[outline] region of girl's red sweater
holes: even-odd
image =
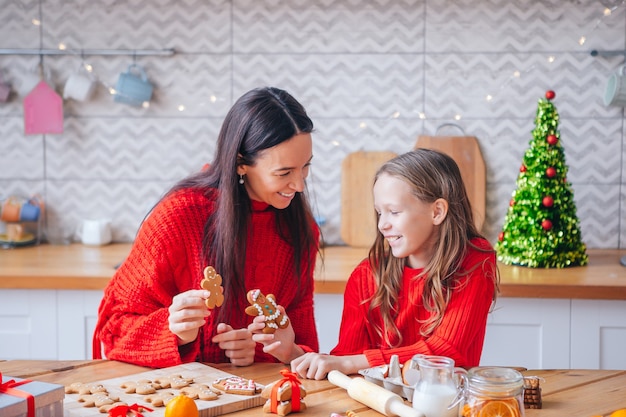
[[[102,349],[106,358],[151,367],[168,367],[191,361],[224,362],[229,361],[219,346],[211,342],[217,324],[215,320],[219,308],[231,308],[231,324],[234,329],[246,327],[253,319],[243,311],[248,304],[245,298],[236,305],[223,305],[214,309],[194,342],[179,348],[176,336],[168,330],[168,309],[175,295],[191,289],[199,289],[205,266],[202,260],[202,239],[205,222],[215,207],[215,201],[197,190],[181,190],[161,201],[143,222],[128,257],[116,272],[106,288],[99,309],[99,317],[93,340],[93,358],[102,358]],[[264,203],[252,201],[253,212],[250,220],[245,270],[245,286],[247,290],[258,288],[265,294],[274,294],[278,303],[284,307],[295,331],[295,341],[306,351],[318,351],[319,347],[313,311],[314,273],[304,274],[298,279],[293,272],[293,248],[278,236],[275,224],[276,211]],[[274,357],[262,352],[262,345],[258,344],[254,361],[277,361]],[[309,262],[316,262],[314,252]]]
[[[383,338],[377,334],[372,323],[383,329],[383,321],[379,309],[374,309],[372,316],[368,315],[369,302],[362,302],[370,299],[376,291],[376,285],[368,259],[363,260],[355,269],[348,280],[344,296],[344,307],[338,345],[330,353],[334,355],[365,354],[371,367],[390,363],[391,356],[397,354],[401,364],[416,354],[441,355],[454,359],[456,366],[471,367],[479,365],[485,333],[487,318],[495,291],[496,258],[494,253],[481,252],[469,247],[467,256],[463,262],[463,268],[470,269],[474,266],[479,265],[454,288],[442,322],[427,338],[420,334],[420,324],[430,316],[423,304],[424,278],[415,279],[422,269],[404,268],[401,288],[397,302],[397,316],[394,321],[403,338],[400,347],[392,347],[385,344]],[[490,243],[482,239],[475,239],[471,242],[482,248],[491,249]]]

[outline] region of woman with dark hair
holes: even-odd
[[[313,313],[313,275],[318,248],[319,232],[305,194],[306,182],[312,157],[312,138],[313,124],[302,105],[285,91],[269,87],[252,90],[241,97],[228,112],[219,134],[215,158],[208,168],[180,181],[157,204],[142,223],[129,255],[107,286],[99,310],[99,319],[94,335],[93,355],[153,367],[166,367],[192,361],[229,362],[242,367],[257,361],[281,361],[287,363],[306,352],[313,352],[319,349]],[[245,296],[252,288],[275,296],[281,310],[290,320],[290,325],[270,335],[256,334],[247,327],[253,319],[244,312],[249,304]],[[211,265],[223,279],[223,303],[212,310],[204,303],[211,293],[201,288],[204,268]]]

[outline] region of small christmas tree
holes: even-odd
[[[559,115],[551,100],[555,97],[554,91],[547,91],[544,98],[539,100],[530,147],[526,150],[516,183],[517,188],[513,193],[502,230],[495,245],[498,255],[498,260],[506,264],[534,267],[557,268],[586,265],[588,261],[586,247],[582,241],[571,184],[567,180],[567,166],[558,128]]]

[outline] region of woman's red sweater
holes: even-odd
[[[355,269],[348,280],[344,296],[344,305],[338,345],[330,352],[334,355],[365,354],[371,367],[390,363],[391,356],[397,354],[401,364],[416,354],[441,355],[454,359],[456,366],[465,367],[478,366],[481,356],[486,327],[487,316],[491,306],[495,290],[496,259],[494,253],[480,252],[468,246],[468,253],[462,264],[464,269],[470,270],[474,266],[479,265],[454,288],[441,324],[426,338],[420,334],[420,324],[430,316],[423,304],[424,278],[414,279],[422,270],[405,267],[397,304],[397,316],[394,321],[402,336],[402,344],[398,347],[388,346],[376,332],[373,324],[383,329],[383,321],[379,309],[375,309],[370,317],[368,311],[370,302],[362,303],[372,297],[377,287],[368,260],[363,260]],[[475,239],[471,242],[482,248],[491,249],[490,243],[482,239]]]
[[[199,289],[203,276],[202,238],[205,223],[209,215],[215,208],[215,201],[196,190],[181,190],[161,201],[143,222],[128,257],[116,272],[106,288],[99,309],[99,317],[93,340],[93,358],[102,358],[102,348],[107,358],[150,367],[168,367],[191,361],[224,362],[229,361],[219,346],[211,342],[217,324],[215,320],[219,308],[231,308],[231,324],[234,329],[246,327],[253,319],[243,311],[248,304],[245,298],[235,305],[217,307],[208,318],[195,341],[178,349],[177,338],[168,328],[168,309],[175,295],[191,289]],[[318,351],[319,347],[313,312],[314,273],[305,273],[298,279],[293,271],[293,248],[277,234],[275,219],[277,211],[264,203],[253,201],[246,254],[245,285],[246,290],[258,288],[265,294],[274,294],[278,303],[284,307],[295,331],[295,341],[306,351]],[[277,361],[274,357],[262,352],[262,345],[257,344],[255,362]],[[313,251],[310,261],[314,265],[316,255]]]

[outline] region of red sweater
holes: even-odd
[[[453,290],[441,324],[426,338],[420,335],[420,322],[428,318],[430,314],[423,305],[422,298],[424,287],[424,279],[413,279],[422,269],[404,268],[401,288],[397,302],[398,313],[395,323],[403,337],[402,347],[392,348],[385,345],[383,339],[379,337],[370,322],[375,323],[383,329],[383,320],[378,309],[374,310],[372,318],[368,317],[369,303],[361,304],[375,293],[376,285],[368,260],[362,261],[355,269],[348,280],[344,296],[344,307],[338,344],[330,353],[336,355],[365,354],[371,367],[389,363],[392,355],[397,354],[401,364],[416,354],[424,354],[446,356],[455,360],[456,366],[465,367],[478,366],[481,355],[486,327],[486,322],[495,289],[494,279],[496,260],[494,253],[485,253],[469,248],[468,254],[463,263],[463,268],[470,268],[478,263],[485,263],[463,279],[461,286]],[[476,239],[472,241],[480,247],[491,248],[488,242],[482,239]]]
[[[106,358],[152,367],[168,367],[191,361],[224,362],[229,361],[219,346],[211,342],[217,323],[214,322],[219,307],[214,310],[195,341],[179,349],[176,336],[168,329],[168,309],[174,296],[187,290],[200,288],[204,267],[201,246],[204,225],[208,216],[215,207],[215,202],[196,190],[182,190],[166,198],[158,204],[142,224],[128,257],[116,272],[106,288],[99,310],[99,319],[94,336],[93,357],[101,358],[101,342]],[[264,203],[252,201],[252,213],[248,240],[245,270],[245,289],[259,288],[265,294],[274,294],[279,304],[283,305],[295,331],[295,341],[306,351],[318,351],[319,347],[313,312],[313,273],[302,275],[300,289],[293,273],[293,248],[277,235],[275,224],[276,211]],[[230,324],[234,329],[246,327],[253,319],[243,311],[248,304],[244,297],[239,306],[228,306],[234,309]],[[258,344],[254,361],[277,361],[274,357],[262,352],[262,345]]]

